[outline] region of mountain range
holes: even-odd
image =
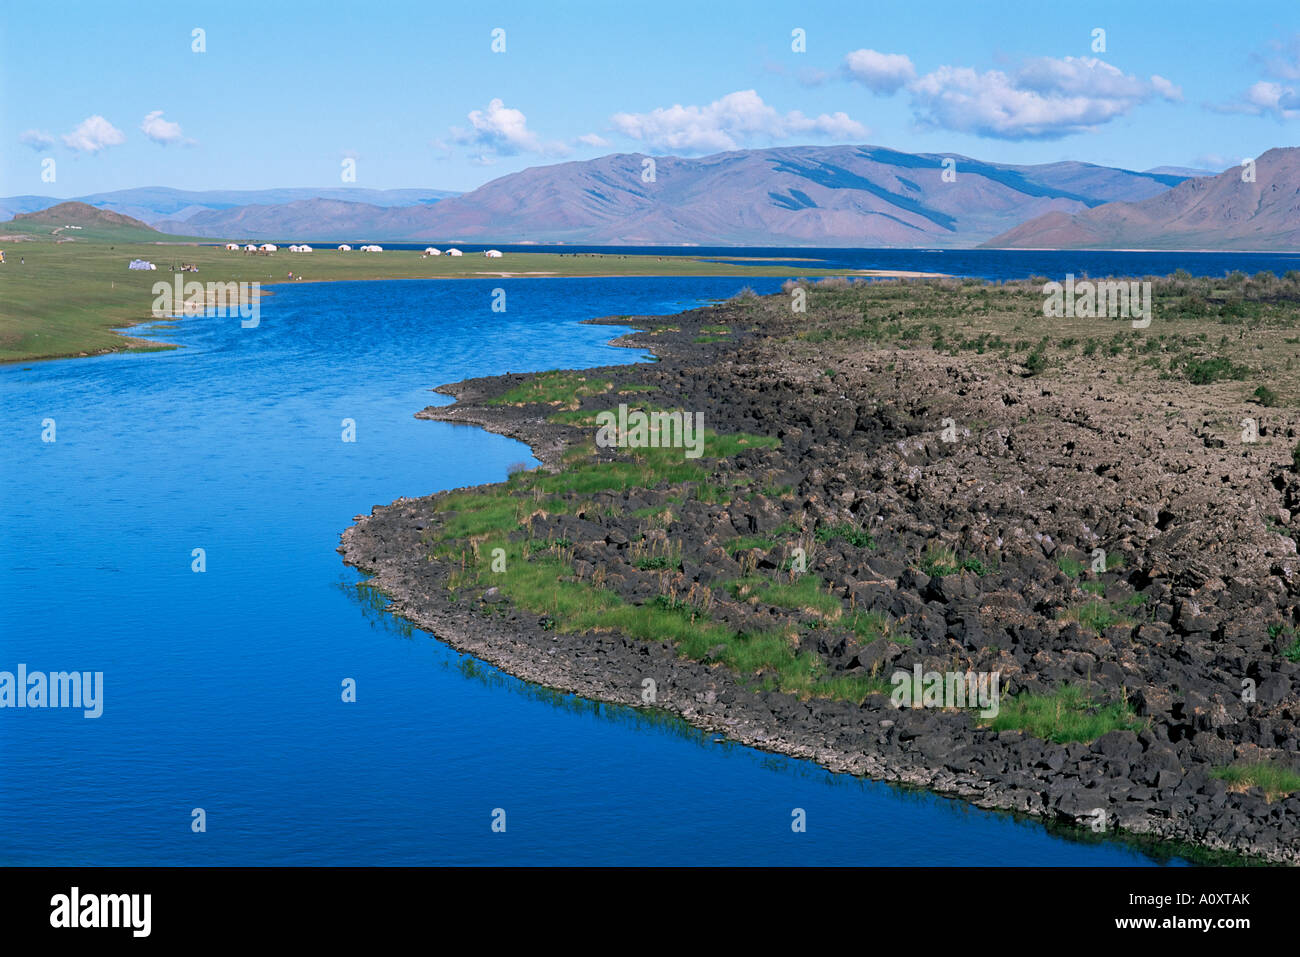
[[[1267,251],[1300,250],[1300,147],[1271,149],[1254,160],[1253,170],[1237,166],[1215,176],[1188,180],[1160,195],[1138,202],[1115,202],[1073,214],[1053,212],[1030,220],[988,241],[985,246],[998,248],[1227,249]]]
[[[1142,172],[1070,161],[1033,165],[993,163],[955,154],[911,154],[876,146],[803,146],[733,151],[697,158],[615,154],[591,160],[535,167],[503,176],[463,195],[441,190],[371,190],[356,188],[184,191],[156,187],[81,196],[86,203],[136,218],[167,234],[233,239],[610,244],[615,245],[741,245],[958,248],[979,246],[1295,249],[1300,245],[1296,199],[1300,149],[1274,149],[1258,158],[1256,182],[1242,183],[1239,167],[1217,174],[1168,166]],[[60,201],[43,196],[0,198],[0,214],[31,211]]]
[[[845,246],[971,246],[1035,215],[1053,211],[1076,212],[1114,200],[1138,200],[1152,197],[1183,181],[1185,177],[1140,173],[1072,162],[1027,166],[988,163],[968,157],[905,153],[871,146],[829,146],[733,151],[695,159],[618,154],[587,161],[532,168],[508,175],[420,212],[415,230],[406,232],[394,222],[394,234],[502,241],[517,240],[611,244],[794,245]]]

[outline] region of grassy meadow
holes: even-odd
[[[789,276],[790,268],[765,265],[729,265],[682,257],[508,253],[503,258],[489,260],[478,254],[422,258],[420,251],[345,252],[315,244],[313,253],[277,252],[265,255],[226,251],[221,245],[175,242],[140,242],[141,237],[161,234],[124,227],[88,227],[66,242],[67,232],[29,231],[25,240],[15,242],[16,223],[0,224],[0,246],[7,258],[0,268],[0,363],[160,348],[157,344],[130,338],[114,330],[150,319],[154,282],[174,280],[173,267],[194,263],[199,272],[181,274],[187,282],[287,282],[289,273],[306,281],[490,277],[504,274],[520,276]],[[126,264],[137,258],[155,263],[156,271],[129,271]],[[800,269],[809,276],[831,276],[831,270]]]

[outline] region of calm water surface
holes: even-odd
[[[500,372],[639,361],[638,353],[605,344],[619,329],[579,325],[581,319],[605,314],[667,313],[748,287],[774,292],[779,279],[634,279],[373,282],[280,286],[264,304],[259,328],[242,330],[237,319],[198,317],[155,335],[187,347],[173,352],[0,367],[4,456],[0,480],[0,669],[104,671],[104,714],[93,721],[72,710],[0,710],[0,864],[421,864],[425,863],[786,864],[1145,864],[1151,860],[1122,846],[1074,843],[1024,823],[715,741],[675,724],[545,693],[462,656],[366,605],[334,549],[353,516],[397,497],[503,479],[510,462],[534,462],[521,443],[472,428],[415,420],[415,410],[448,400],[427,391],[439,383]],[[496,286],[508,290],[508,313],[489,310]],[[791,833],[793,808],[806,809],[808,833]],[[340,701],[344,678],[356,679],[358,702]],[[206,810],[207,833],[191,832],[192,809]],[[507,811],[506,834],[489,828],[495,807]],[[56,420],[57,442],[40,441],[44,419]],[[190,570],[194,548],[206,550],[206,573]],[[356,443],[341,441],[343,419],[356,421]]]

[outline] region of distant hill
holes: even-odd
[[[13,221],[33,224],[57,226],[74,225],[93,225],[131,227],[146,230],[151,229],[147,224],[131,217],[110,211],[99,209],[83,202],[69,201],[38,211],[14,216]]]
[[[1222,170],[1217,170],[1187,167],[1169,166],[1160,166],[1146,170],[1147,173],[1174,175],[1191,178],[1217,175]]]
[[[404,208],[393,209],[362,203],[323,199],[306,199],[279,205],[248,205],[219,210],[207,210],[196,213],[184,221],[162,220],[156,224],[158,230],[217,238],[324,240],[353,238],[368,239],[377,236],[376,230],[382,222],[386,228],[400,221]],[[391,238],[386,233],[378,238]]]
[[[366,233],[378,240],[456,240],[566,242],[600,244],[704,244],[856,246],[973,246],[1032,216],[1050,212],[1073,213],[1114,200],[1142,200],[1182,183],[1185,177],[1129,171],[1073,162],[1028,166],[989,163],[960,155],[910,154],[873,146],[805,146],[728,152],[700,158],[655,157],[653,182],[642,179],[648,157],[640,154],[616,154],[593,160],[532,168],[496,179],[473,191],[426,208],[387,210],[371,216]],[[944,178],[946,160],[956,175]]]
[[[1190,179],[1164,194],[1138,202],[1115,202],[1073,214],[1056,211],[1032,219],[987,241],[984,245],[993,248],[1115,248],[1300,251],[1300,147],[1271,149],[1256,159],[1254,182],[1243,181],[1243,169],[1238,166],[1212,177]]]
[[[111,240],[125,242],[174,241],[175,237],[158,232],[139,220],[114,212],[97,208],[82,202],[70,201],[30,213],[20,213],[7,222],[0,223],[0,236],[26,237],[35,239],[85,241]]]
[[[278,205],[310,199],[330,199],[382,207],[413,206],[435,203],[442,199],[460,194],[452,191],[416,188],[383,190],[352,187],[301,187],[255,190],[215,190],[193,191],[161,187],[143,187],[78,196],[73,199],[97,207],[130,216],[150,225],[162,222],[183,223],[191,217],[207,211],[231,209],[251,205]],[[6,217],[48,208],[65,201],[54,197],[24,195],[0,198],[0,216]],[[185,229],[172,229],[174,233]]]

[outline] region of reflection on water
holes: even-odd
[[[104,671],[105,711],[96,721],[54,709],[0,715],[0,753],[23,756],[0,772],[0,862],[11,864],[830,864],[902,863],[1149,864],[1152,858],[1113,844],[1087,845],[984,812],[953,812],[951,803],[841,776],[702,735],[669,715],[597,704],[517,682],[397,622],[339,561],[338,537],[357,514],[402,497],[505,479],[509,463],[531,459],[525,446],[499,435],[413,418],[419,408],[448,400],[429,391],[437,384],[502,372],[636,362],[638,353],[606,344],[624,328],[580,324],[594,316],[667,313],[750,286],[760,293],[780,289],[781,280],[639,278],[328,283],[276,287],[254,331],[214,316],[188,318],[160,335],[181,349],[0,368],[0,508],[0,666]],[[492,289],[509,290],[509,313],[491,312]],[[508,833],[491,832],[490,812],[509,809]],[[807,833],[791,833],[791,808],[807,810]],[[58,421],[57,443],[39,441],[44,418]],[[194,807],[207,810],[207,833],[189,830]],[[206,550],[206,572],[191,570],[196,547]],[[340,441],[344,419],[355,422],[356,442]],[[339,694],[351,681],[355,702]]]
[[[1191,847],[1124,836],[1119,837],[1009,811],[991,811],[908,784],[876,781],[846,773],[834,773],[810,761],[743,746],[716,733],[696,728],[674,712],[594,700],[515,678],[491,664],[441,644],[437,666],[497,692],[516,695],[568,713],[582,715],[637,731],[668,735],[703,748],[746,757],[765,772],[792,777],[814,785],[856,791],[866,796],[887,788],[892,799],[915,804],[957,819],[993,816],[1026,828],[1043,830],[1063,840],[1086,845],[1114,845],[1134,850],[1161,864],[1181,864],[1189,860],[1208,865],[1231,866],[1249,863],[1237,855],[1207,852]],[[435,637],[387,610],[390,599],[368,580],[350,581],[343,579],[336,586],[349,595],[371,626],[404,640],[431,639]]]

